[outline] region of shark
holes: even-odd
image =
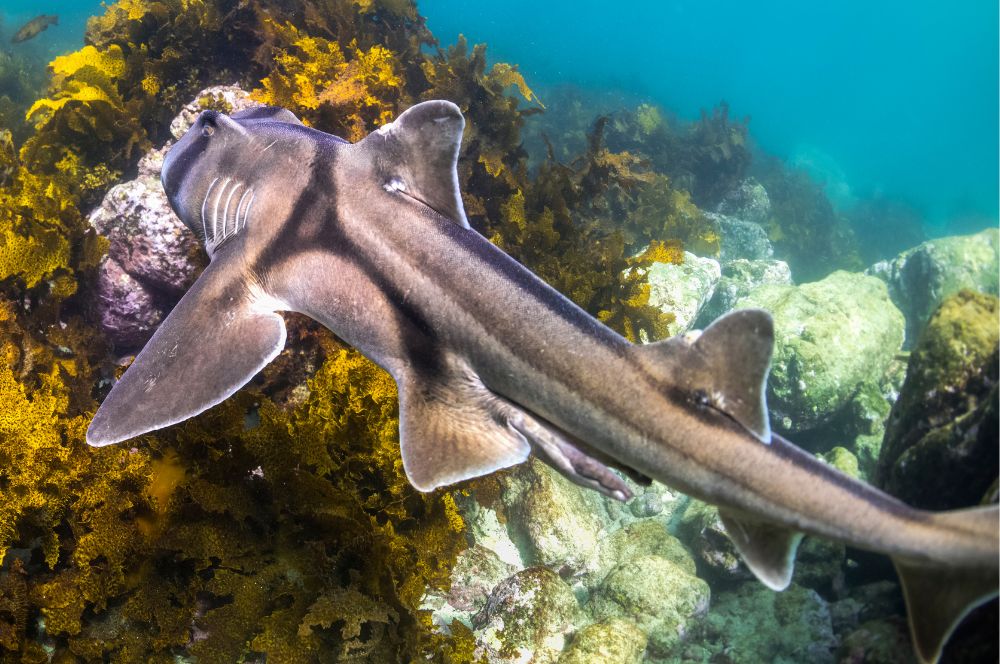
[[[652,478],[717,506],[725,528],[749,569],[766,585],[778,591],[790,585],[797,545],[805,533],[891,556],[903,588],[915,652],[922,662],[936,662],[951,631],[971,609],[997,595],[1000,537],[996,504],[940,513],[918,510],[825,464],[771,430],[766,403],[766,385],[774,342],[773,321],[765,310],[737,310],[718,319],[698,335],[684,335],[649,344],[634,344],[603,325],[471,228],[462,203],[457,168],[465,120],[457,105],[442,100],[418,103],[355,144],[306,126],[286,108],[262,107],[231,115],[206,110],[166,155],[160,178],[172,208],[204,244],[211,261],[110,391],[88,426],[87,441],[94,446],[114,444],[185,420],[227,399],[281,352],[286,339],[282,310],[312,317],[386,370],[399,386],[399,443],[406,476],[416,489],[426,492],[524,462],[532,452],[575,482],[623,501],[632,496],[618,469],[639,480]]]

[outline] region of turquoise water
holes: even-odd
[[[988,0],[951,3],[852,0],[820,4],[778,0],[756,3],[679,0],[616,4],[587,0],[543,3],[518,0],[487,4],[450,0],[424,0],[418,4],[434,34],[446,45],[463,33],[471,42],[487,42],[492,58],[517,63],[538,92],[569,83],[587,92],[653,101],[683,117],[696,118],[699,111],[726,99],[736,117],[751,116],[751,133],[761,148],[810,169],[827,187],[828,195],[843,208],[874,195],[915,206],[935,233],[963,232],[994,224],[998,213],[998,3]],[[101,11],[99,2],[35,2],[8,0],[0,4],[7,36],[36,13],[59,13],[62,23],[20,47],[53,54],[78,44],[87,15]]]
[[[806,3],[789,0],[758,2],[643,1],[617,4],[587,0],[545,3],[516,0],[495,4],[495,11],[460,0],[426,0],[419,4],[432,31],[446,44],[462,33],[472,42],[488,42],[494,58],[518,63],[530,82],[540,88],[571,82],[586,89],[613,90],[648,97],[683,116],[696,118],[699,110],[725,99],[736,116],[751,116],[751,133],[764,149],[810,167],[827,185],[831,197],[841,204],[876,194],[916,205],[934,225],[947,225],[950,232],[980,226],[997,216],[998,130],[997,2],[986,0],[957,3],[849,0],[833,3]]]

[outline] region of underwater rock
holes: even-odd
[[[164,310],[158,305],[155,297],[143,284],[132,277],[113,258],[105,257],[99,267],[97,290],[97,307],[100,326],[107,337],[116,347],[131,348],[140,346],[151,336],[165,316]]]
[[[619,619],[611,619],[586,626],[575,634],[572,641],[558,660],[559,664],[640,664],[647,644],[647,635],[630,621]]]
[[[708,584],[693,574],[689,568],[657,555],[644,555],[622,563],[615,567],[596,591],[587,606],[592,615],[599,620],[619,617],[631,620],[649,636],[649,652],[654,655],[665,655],[685,637],[693,620],[708,610],[710,591]]]
[[[844,637],[837,651],[837,661],[841,664],[913,664],[917,661],[914,655],[905,618],[898,616],[888,618],[868,621]]]
[[[490,663],[497,664],[530,662],[540,664],[556,662],[565,645],[566,636],[571,633],[579,612],[577,601],[571,589],[557,574],[543,567],[532,567],[516,573],[496,587],[482,610],[473,619],[477,641],[481,643]]]
[[[925,242],[893,259],[877,263],[868,269],[867,273],[882,279],[888,284],[890,297],[907,318],[906,342],[908,347],[916,343],[921,330],[933,312],[945,298],[962,289],[997,295],[1000,269],[998,250],[1000,243],[1000,229],[990,228],[974,235],[945,237]]]
[[[828,604],[815,592],[793,584],[781,592],[775,592],[756,581],[750,581],[731,592],[722,592],[717,595],[709,612],[693,631],[691,641],[701,652],[701,661],[756,662],[808,662],[812,664],[833,663],[836,644]],[[691,655],[685,651],[685,659]]]
[[[911,355],[905,382],[890,415],[876,475],[877,485],[916,507],[938,510],[955,508],[979,503],[997,476],[998,452],[997,386],[1000,331],[997,324],[998,298],[964,289],[945,300],[929,320]]]
[[[641,556],[655,555],[673,562],[690,574],[696,574],[696,566],[692,555],[682,543],[668,532],[663,522],[658,519],[645,519],[625,525],[603,540],[601,555],[603,562],[602,567],[608,572],[618,565]]]
[[[688,331],[692,326],[703,306],[713,295],[716,285],[721,277],[721,270],[718,260],[700,257],[685,251],[683,262],[679,264],[667,263],[653,263],[647,271],[646,280],[650,287],[649,304],[663,311],[674,314],[675,320],[668,325],[669,337]]]
[[[890,616],[905,617],[905,607],[901,590],[896,583],[889,581],[878,581],[849,588],[846,597],[830,603],[830,609],[834,632],[841,636],[851,633],[865,623]],[[909,636],[904,626],[903,636]]]
[[[199,92],[195,99],[184,106],[170,124],[170,132],[173,137],[178,140],[184,135],[197,119],[201,112],[208,109],[215,110],[229,114],[258,107],[263,104],[251,99],[248,92],[244,91],[238,84],[228,85],[211,86]]]
[[[151,152],[141,161],[138,177],[134,180],[114,186],[107,193],[101,205],[90,214],[90,224],[102,235],[110,240],[109,256],[119,263],[126,272],[152,290],[161,291],[178,299],[193,282],[204,266],[203,260],[199,260],[202,252],[198,240],[184,225],[171,208],[161,185],[159,175],[165,150]]]
[[[773,258],[773,248],[765,230],[759,224],[734,217],[715,213],[705,213],[706,217],[713,221],[719,229],[720,241],[720,262],[724,264],[737,259],[758,260],[765,260]]]
[[[598,547],[606,526],[600,518],[604,511],[600,494],[575,485],[538,459],[534,457],[514,470],[505,482],[502,499],[507,508],[508,528],[526,563],[530,565],[541,565],[557,571],[564,578],[582,579],[596,572],[599,564]]]
[[[106,263],[99,274],[98,291],[98,315],[103,331],[120,348],[137,348],[147,341],[158,324],[206,265],[207,259],[197,239],[172,211],[160,181],[163,159],[171,144],[167,145],[146,154],[140,161],[136,179],[111,187],[98,207],[90,213],[89,222],[99,233],[110,240],[109,258],[116,266]],[[219,106],[231,112],[261,105],[249,100],[247,93],[236,86],[216,86],[203,91],[181,111],[170,126],[182,133],[204,108]]]
[[[736,307],[759,307],[771,312],[775,321],[775,349],[768,388],[768,403],[774,424],[781,430],[795,432],[812,429],[827,422],[845,406],[865,381],[876,380],[883,374],[902,345],[904,328],[903,316],[890,301],[885,284],[873,277],[838,270],[821,281],[795,286],[765,285],[736,302]]]
[[[730,217],[734,217],[753,224],[762,225],[767,223],[771,214],[771,204],[769,195],[764,186],[753,177],[748,177],[739,183],[737,187],[724,194],[716,210],[720,214]]]
[[[459,554],[451,574],[451,585],[446,597],[449,604],[460,611],[476,612],[482,609],[492,591],[499,583],[512,575],[516,570],[515,566],[503,561],[491,550],[481,545],[475,544]]]
[[[749,260],[741,258],[722,263],[721,277],[710,300],[703,308],[696,322],[696,326],[704,328],[720,316],[732,310],[737,302],[748,295],[755,289],[765,284],[784,285],[792,285],[792,278],[788,264],[779,260]]]

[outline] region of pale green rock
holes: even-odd
[[[886,281],[890,295],[907,319],[907,345],[912,346],[929,318],[945,298],[963,289],[969,289],[981,293],[997,295],[1000,278],[1000,258],[997,253],[1000,242],[1000,229],[991,228],[973,235],[945,237],[928,241],[899,255],[894,259],[877,263],[868,269],[868,273]]]
[[[683,639],[694,619],[709,609],[710,589],[706,582],[691,573],[683,566],[657,555],[644,555],[620,564],[610,572],[604,582],[594,593],[587,608],[596,619],[622,618],[631,621],[648,635],[649,641],[648,647],[651,654],[665,654]]]
[[[544,463],[533,458],[516,469],[506,478],[502,497],[508,517],[508,531],[521,552],[526,565],[541,565],[579,579],[593,574],[599,567],[599,541],[608,526],[601,517],[606,514],[600,494],[575,485]]]
[[[722,265],[721,277],[710,300],[703,308],[697,320],[697,326],[703,328],[708,326],[717,318],[733,309],[737,302],[748,295],[754,290],[766,284],[777,285],[792,285],[791,270],[786,262],[778,260],[757,260],[737,259]]]
[[[629,620],[611,619],[589,625],[578,632],[559,660],[559,664],[640,664],[643,660],[643,654],[646,648],[647,640],[646,634]]]
[[[665,312],[672,313],[676,318],[668,328],[670,337],[688,331],[693,325],[703,307],[713,295],[715,287],[721,276],[721,269],[718,261],[710,258],[703,258],[685,251],[682,264],[662,263],[655,263],[647,269],[646,280],[650,287],[649,304]]]
[[[772,313],[775,323],[775,347],[768,388],[768,403],[772,419],[780,429],[792,432],[808,430],[829,422],[851,399],[864,382],[877,380],[884,373],[902,344],[905,323],[902,315],[889,299],[885,283],[873,277],[838,270],[820,281],[799,286],[764,285],[737,302],[737,307],[759,307]]]
[[[656,555],[671,561],[692,575],[696,575],[696,566],[692,555],[682,543],[668,532],[663,522],[656,519],[644,519],[628,524],[614,532],[603,541],[601,555],[604,568],[608,571],[620,564],[641,556]]]
[[[519,572],[499,584],[490,596],[483,610],[474,617],[473,622],[476,641],[482,646],[491,664],[548,664],[557,662],[566,644],[567,636],[574,631],[574,623],[578,620],[579,607],[572,590],[554,571],[541,567],[532,567]]]
[[[691,641],[700,645],[700,654],[689,648],[684,651],[685,661],[717,662],[724,661],[736,664],[802,664],[833,664],[836,641],[833,632],[830,612],[826,603],[816,592],[793,585],[781,592],[772,591],[758,582],[752,581],[744,584],[734,591],[718,593],[709,612],[693,631]]]
[[[850,450],[839,446],[833,448],[827,453],[820,455],[821,459],[832,466],[855,479],[861,478],[858,459]]]

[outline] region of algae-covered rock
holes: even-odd
[[[987,294],[998,294],[1000,230],[991,228],[973,235],[945,237],[925,242],[891,260],[879,262],[869,268],[868,273],[883,279],[888,284],[890,296],[907,318],[907,345],[914,344],[927,320],[944,299],[962,289],[968,289]]]
[[[721,276],[721,269],[718,261],[710,258],[702,258],[685,251],[682,264],[664,263],[654,263],[648,268],[646,279],[650,287],[649,304],[663,311],[674,314],[675,319],[668,327],[670,337],[690,329],[702,308],[713,295],[715,287]]]
[[[579,608],[572,590],[554,571],[541,567],[532,567],[519,572],[504,581],[496,587],[482,610],[473,619],[477,642],[482,644],[490,662],[497,664],[528,662],[543,664],[557,661],[565,645],[566,635],[572,632]]]
[[[603,566],[606,571],[612,570],[615,566],[641,556],[654,555],[667,559],[676,564],[690,574],[696,574],[696,566],[692,555],[678,539],[669,534],[661,521],[653,519],[645,519],[628,524],[614,532],[602,542],[601,558],[604,562]]]
[[[873,664],[912,664],[917,661],[914,655],[906,620],[899,615],[888,618],[868,621],[851,632],[844,637],[837,651],[838,662]]]
[[[500,559],[495,552],[481,545],[476,544],[461,552],[457,558],[451,574],[451,585],[446,597],[449,604],[460,611],[478,611],[484,606],[490,594],[497,585],[516,571],[514,566]]]
[[[97,286],[97,307],[100,327],[111,341],[118,347],[130,348],[142,345],[153,333],[163,319],[165,314],[153,292],[125,271],[119,263],[110,257],[104,257],[99,267]]]
[[[559,664],[640,664],[647,642],[647,635],[630,621],[618,619],[609,620],[591,624],[577,632],[559,660]]]
[[[771,202],[767,191],[764,186],[753,177],[749,177],[740,182],[738,186],[724,194],[717,208],[717,212],[757,224],[766,224],[771,214]]]
[[[706,213],[707,217],[714,221],[719,229],[720,241],[720,262],[724,264],[736,260],[767,260],[773,257],[773,248],[767,236],[766,230],[757,223],[743,219],[722,214]]]
[[[684,638],[693,620],[707,610],[710,597],[709,586],[683,566],[657,555],[645,555],[623,563],[614,568],[593,595],[587,607],[596,619],[607,619],[617,617],[631,620],[649,636],[649,651],[653,654],[665,654]]]
[[[829,609],[825,601],[814,591],[802,588],[794,584],[782,592],[775,592],[754,581],[741,585],[736,591],[718,593],[710,611],[698,625],[692,637],[705,651],[703,661],[724,661],[742,663],[797,664],[805,662],[820,664],[834,661],[833,651],[836,646]]]
[[[568,576],[581,577],[596,571],[599,563],[598,548],[599,540],[605,526],[600,517],[604,512],[599,494],[575,485],[547,465],[534,458],[511,472],[505,485],[503,497],[509,519],[508,529],[528,565],[543,565]]]
[[[875,380],[884,373],[902,344],[904,323],[903,316],[890,301],[885,284],[874,277],[839,271],[820,281],[799,286],[762,286],[737,303],[737,307],[759,307],[771,312],[775,320],[775,348],[768,389],[768,402],[773,420],[780,429],[793,432],[812,429],[829,421],[852,397],[865,381]]]
[[[791,273],[787,263],[779,260],[756,260],[736,259],[723,264],[721,272],[722,275],[709,302],[704,306],[697,321],[697,326],[705,328],[717,318],[733,309],[737,302],[748,295],[754,290],[766,284],[779,285],[792,285]]]
[[[929,321],[910,357],[906,380],[890,416],[876,474],[877,483],[894,495],[915,506],[931,509],[947,509],[979,503],[997,476],[998,453],[997,434],[997,369],[1000,334],[997,297],[964,290],[945,300]]]

